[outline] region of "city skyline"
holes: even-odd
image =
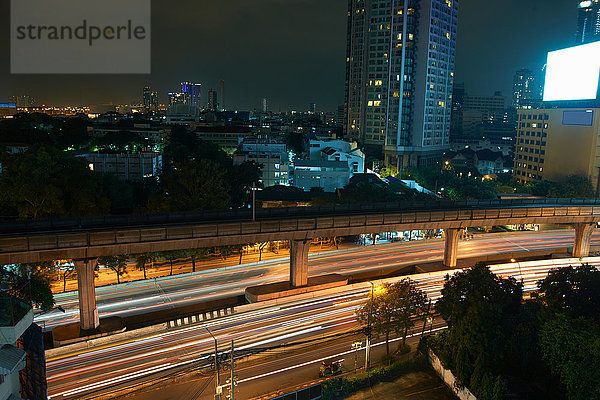
[[[321,111],[334,111],[344,98],[347,2],[324,3],[312,0],[299,0],[282,4],[269,0],[263,0],[262,6],[251,6],[236,0],[230,0],[231,7],[213,4],[153,4],[153,73],[149,75],[80,76],[66,75],[9,75],[8,35],[0,40],[0,47],[4,49],[0,65],[0,98],[28,94],[42,102],[60,105],[79,104],[129,103],[140,100],[142,87],[149,85],[158,90],[161,103],[167,103],[167,93],[177,91],[180,82],[189,80],[201,83],[205,89],[217,86],[222,79],[228,85],[228,107],[236,109],[260,109],[263,97],[268,99],[270,111],[307,110],[312,102]],[[577,28],[577,2],[547,1],[542,8],[533,1],[521,2],[515,0],[487,2],[485,9],[473,0],[461,0],[458,32],[455,82],[465,82],[468,92],[475,94],[491,94],[499,89],[507,96],[512,92],[512,79],[515,71],[524,67],[535,70],[543,65],[547,51],[574,45]],[[8,3],[0,6],[3,24],[8,27]],[[305,22],[311,20],[310,30]],[[538,18],[530,18],[533,12]]]

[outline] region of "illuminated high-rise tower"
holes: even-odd
[[[539,102],[539,91],[536,85],[535,73],[528,69],[520,69],[515,74],[513,84],[513,107],[518,109],[523,108],[530,108],[535,105],[536,102]]]
[[[578,6],[578,24],[576,38],[576,43],[581,44],[593,42],[600,40],[600,0],[595,0],[591,1],[581,1]]]
[[[201,107],[201,84],[197,83],[187,82],[181,82],[181,92],[187,94],[188,105],[192,105],[194,106]]]
[[[348,0],[347,59],[345,107],[346,108],[345,133],[348,139],[356,140],[364,145],[367,153],[384,158],[387,165],[402,166],[431,165],[440,160],[443,152],[449,148],[456,38],[459,4],[459,0]]]

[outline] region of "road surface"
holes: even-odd
[[[288,298],[286,303],[275,305],[266,305],[250,311],[250,306],[238,307],[235,314],[203,322],[123,341],[111,343],[98,347],[47,358],[47,376],[50,398],[82,399],[91,398],[120,387],[143,382],[186,368],[208,367],[215,346],[211,334],[220,342],[220,351],[227,353],[231,340],[235,340],[237,352],[268,348],[267,353],[273,355],[274,347],[289,342],[313,340],[325,337],[335,337],[359,328],[355,315],[356,309],[367,300],[371,287],[370,283],[361,283],[335,289],[312,299],[309,295]],[[548,271],[555,267],[547,262],[542,261],[533,263],[516,263],[492,268],[492,271],[502,276],[512,276],[524,282],[526,291],[534,290],[537,281],[545,277]],[[320,357],[284,368],[266,362],[240,375],[240,385],[276,374],[293,374],[297,366],[317,365],[321,360],[344,355],[320,352]],[[410,276],[433,299],[439,298],[447,271]],[[403,278],[391,278],[384,281],[393,283]],[[593,265],[600,265],[600,259],[594,259]]]

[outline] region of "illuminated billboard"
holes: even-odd
[[[600,41],[588,44],[574,47],[548,53],[545,82],[544,95],[544,101],[561,101],[584,100],[592,100],[597,99],[600,74]]]

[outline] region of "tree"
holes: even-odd
[[[572,318],[562,314],[558,314],[552,319],[544,324],[540,334],[540,345],[544,359],[549,365],[553,373],[559,376],[562,383],[566,386],[570,399],[577,400],[595,399],[600,398],[600,327],[589,320]]]
[[[554,269],[549,272],[546,278],[538,283],[539,292],[538,290],[539,297],[547,306],[550,311],[556,313],[564,313],[573,317],[583,317],[593,319],[600,323],[600,315],[597,310],[600,310],[600,271],[595,267],[588,264],[583,264],[575,268],[571,266]]]
[[[296,156],[300,156],[304,151],[304,133],[299,131],[292,131],[285,134],[285,138],[288,148],[292,150]]]
[[[231,207],[241,207],[250,202],[251,191],[253,186],[257,188],[263,186],[260,182],[262,166],[253,161],[247,161],[241,164],[232,166],[226,171],[225,178],[229,187],[230,198],[229,202]]]
[[[595,192],[591,183],[587,176],[577,175],[572,175],[556,181],[542,181],[529,184],[519,189],[520,192],[529,193],[538,196],[552,198],[584,198],[595,197]]]
[[[115,256],[104,256],[98,258],[98,263],[103,265],[107,267],[113,271],[116,275],[117,279],[117,284],[120,284],[120,277],[127,275],[127,267],[128,255],[117,255]]]
[[[33,273],[30,278],[31,292],[32,303],[34,304],[43,311],[47,311],[51,310],[54,306],[55,302],[53,294],[51,289],[50,282],[41,275]]]
[[[378,335],[385,335],[386,341],[386,351],[389,356],[389,336],[391,332],[403,335],[403,343],[405,343],[408,329],[414,325],[412,318],[420,316],[426,311],[427,301],[426,295],[418,288],[414,282],[408,279],[405,279],[401,281],[393,284],[385,283],[373,293],[373,297],[372,304],[370,298],[357,310],[357,317],[360,323],[368,325],[370,320],[371,329]]]
[[[163,174],[161,192],[160,196],[155,196],[151,203],[150,210],[156,212],[191,211],[197,211],[211,209],[223,209],[227,207],[229,200],[227,185],[224,178],[225,172],[219,165],[212,161],[200,160],[188,164]]]
[[[436,309],[448,324],[450,328],[468,313],[469,308],[482,302],[496,305],[500,307],[502,312],[516,314],[519,310],[522,298],[522,284],[511,278],[502,279],[491,272],[488,267],[481,263],[465,271],[456,273],[451,277],[447,274],[444,286],[441,292],[442,296],[436,304]]]
[[[169,276],[173,275],[174,260],[181,257],[185,255],[185,252],[181,250],[174,250],[172,251],[165,251],[158,253],[159,257],[165,260],[168,260],[170,265],[170,271]]]
[[[53,216],[72,216],[103,215],[109,212],[110,202],[105,195],[100,177],[89,170],[85,161],[48,146],[35,145],[23,154],[9,155],[2,155],[3,172],[0,176],[0,203],[6,214],[16,214],[22,218],[30,218],[35,219]]]
[[[501,278],[492,273],[485,264],[479,264],[472,268],[447,277],[442,292],[442,296],[436,304],[436,309],[447,322],[449,327],[442,352],[446,366],[454,372],[461,385],[471,384],[470,388],[477,397],[483,399],[495,399],[502,394],[505,388],[504,383],[498,380],[504,371],[509,371],[514,367],[508,362],[515,359],[508,354],[517,347],[511,342],[520,336],[514,332],[521,332],[519,320],[522,310],[522,285],[513,278]]]
[[[196,272],[196,260],[204,258],[208,253],[208,249],[206,248],[197,248],[195,249],[190,249],[186,250],[186,254],[190,257],[192,264],[192,272]]]
[[[51,288],[51,281],[57,272],[56,264],[52,262],[42,262],[44,263],[24,264],[19,264],[17,268],[20,276],[29,280],[31,295],[31,300],[34,305],[44,311],[48,311],[52,309],[55,303],[54,297]]]
[[[156,257],[155,253],[141,253],[143,254],[139,254],[135,255],[136,265],[137,269],[143,271],[144,280],[148,279],[147,278],[146,270],[149,263],[153,264],[156,258]]]
[[[72,276],[75,272],[75,266],[71,263],[64,265],[62,268],[63,291],[64,292],[66,292],[66,283],[68,278]]]

